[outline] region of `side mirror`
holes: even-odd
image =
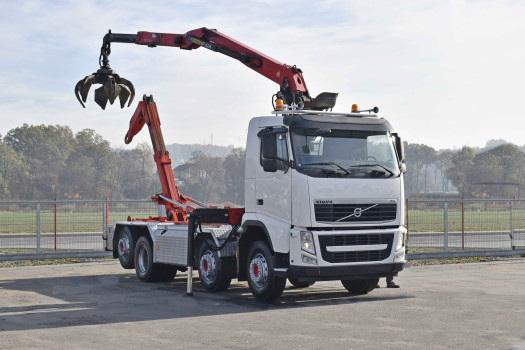
[[[270,159],[274,160],[277,159],[277,137],[275,133],[271,132],[266,132],[261,135],[262,149],[262,154],[263,158]]]
[[[401,163],[400,169],[402,173],[405,173],[407,169],[406,165],[405,163]]]
[[[278,168],[277,165],[277,160],[275,159],[263,159],[263,170],[266,172],[276,172]]]
[[[401,163],[404,162],[405,159],[404,146],[402,139],[399,137],[397,133],[393,133],[392,135],[394,136],[395,140],[395,145],[397,153],[399,160]]]

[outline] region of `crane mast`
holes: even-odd
[[[186,213],[194,209],[186,204],[188,200],[192,202],[192,199],[181,194],[176,184],[171,166],[171,159],[165,145],[160,125],[160,121],[156,105],[152,96],[148,96],[144,95],[142,101],[140,101],[130,121],[130,125],[125,137],[125,143],[129,144],[137,133],[143,128],[144,124],[148,125],[150,135],[154,152],[154,158],[158,172],[162,190],[162,194],[151,197],[160,205],[164,205],[166,209],[167,219],[171,221],[187,221]]]

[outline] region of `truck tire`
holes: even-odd
[[[213,292],[217,292],[226,290],[230,286],[233,275],[233,262],[231,258],[220,258],[217,252],[210,249],[209,246],[214,244],[212,240],[208,240],[202,243],[199,250],[199,259],[198,272],[201,283],[206,290]]]
[[[125,227],[120,230],[119,235],[119,239],[117,244],[117,248],[118,256],[121,266],[125,269],[134,269],[134,246],[133,237],[129,228]]]
[[[374,278],[372,279],[350,280],[341,280],[342,285],[350,292],[357,295],[366,294],[373,290],[377,285],[379,281],[379,278]]]
[[[306,288],[314,284],[316,282],[314,281],[300,281],[296,278],[291,277],[287,280],[296,288]]]
[[[247,278],[250,290],[255,297],[261,300],[271,300],[279,297],[282,293],[286,284],[286,277],[275,277],[272,255],[271,251],[265,243],[261,241],[257,241],[250,245],[247,262]]]
[[[136,274],[139,280],[143,282],[148,282],[165,281],[175,278],[176,270],[173,266],[157,263],[153,263],[153,250],[150,242],[146,237],[141,236],[136,243],[134,258]]]

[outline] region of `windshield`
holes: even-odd
[[[398,176],[400,173],[391,136],[387,131],[367,131],[323,129],[313,128],[291,128],[292,147],[296,166],[299,172],[316,177],[359,177],[370,178]]]

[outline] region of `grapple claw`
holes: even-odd
[[[116,98],[119,96],[121,88],[120,88],[119,84],[116,83],[116,79],[112,76],[109,76],[106,82],[105,82],[103,86],[105,90],[108,99],[111,105],[112,104],[113,104]]]
[[[81,99],[79,94],[83,84],[84,79],[83,79],[78,82],[77,83],[74,90],[75,91],[75,95],[78,100],[84,109],[85,107],[85,106]]]
[[[120,78],[119,85],[120,83],[121,87],[125,87],[129,90],[130,94],[130,98],[128,103],[128,107],[130,106],[134,98],[135,94],[135,89],[132,83],[126,79],[121,77],[119,77]],[[125,100],[122,104],[122,99],[121,102],[121,108],[123,108],[125,104]]]
[[[86,77],[78,82],[75,87],[75,95],[84,108],[91,85],[96,84],[103,85],[95,90],[95,102],[104,110],[109,100],[112,105],[118,96],[122,109],[125,105],[129,97],[128,108],[131,104],[135,95],[135,90],[133,84],[129,81],[119,76],[109,65],[109,56],[111,52],[110,46],[111,42],[111,29],[104,38],[99,59],[100,68],[94,73]],[[127,37],[130,35],[124,35]]]
[[[105,89],[103,85],[95,90],[95,101],[104,111],[108,101],[108,97]]]
[[[112,104],[119,97],[121,108],[125,106],[128,99],[129,98],[128,108],[131,104],[135,94],[135,90],[133,84],[126,79],[122,78],[111,69],[101,68],[96,72],[86,77],[78,82],[75,87],[75,95],[84,108],[90,88],[94,84],[99,84],[103,85],[95,90],[95,102],[104,110],[108,101]]]
[[[121,108],[124,108],[125,105],[127,100],[130,95],[131,94],[129,89],[126,85],[122,84],[120,84],[120,88],[121,88],[120,92],[119,97]]]
[[[87,96],[89,92],[89,90],[92,84],[96,82],[96,78],[94,74],[88,76],[84,79],[83,84],[81,88],[80,93],[82,97],[83,102],[85,103],[87,99]]]

